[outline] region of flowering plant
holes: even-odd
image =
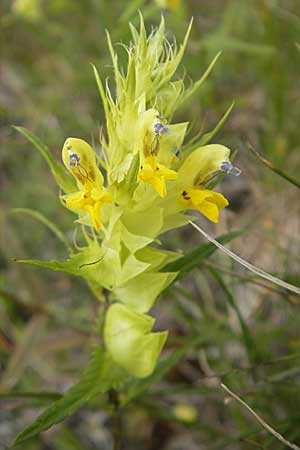
[[[165,35],[165,26],[163,18],[159,27],[147,36],[142,17],[139,31],[132,26],[132,42],[126,49],[128,56],[127,70],[124,74],[118,64],[118,59],[108,34],[108,42],[113,64],[115,87],[115,96],[111,92],[108,82],[104,87],[95,66],[94,70],[106,117],[106,126],[100,137],[101,151],[99,155],[86,141],[74,137],[66,139],[62,152],[63,166],[56,161],[45,147],[27,132],[21,130],[43,152],[62,191],[60,197],[63,205],[74,213],[85,238],[85,246],[72,251],[67,261],[22,261],[32,264],[77,275],[83,277],[99,300],[105,303],[105,315],[103,328],[104,350],[98,348],[96,355],[100,362],[97,368],[97,389],[91,392],[103,392],[122,383],[129,375],[140,378],[151,376],[167,337],[167,331],[153,332],[154,318],[147,314],[158,297],[177,277],[177,272],[165,270],[181,255],[159,247],[157,239],[162,233],[185,225],[190,218],[185,211],[196,210],[213,222],[218,222],[220,211],[228,205],[227,199],[220,193],[208,188],[218,175],[230,172],[239,173],[230,162],[230,149],[220,144],[207,144],[207,136],[186,142],[188,122],[172,123],[174,112],[195,92],[205,77],[186,90],[183,79],[174,80],[174,75],[182,59],[191,29],[191,24],[179,49],[175,43],[170,44]],[[53,409],[43,414],[38,426],[29,427],[16,441],[20,442],[54,423]],[[74,398],[94,373],[92,369],[85,376],[84,381],[67,394],[67,398]]]

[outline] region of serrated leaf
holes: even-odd
[[[53,156],[48,148],[43,144],[39,138],[25,128],[15,126],[14,128],[31,142],[37,149],[42,155],[48,164],[53,175],[56,181],[62,190],[66,193],[72,192],[76,190],[76,185],[74,180],[65,170],[62,164],[59,163]]]
[[[14,259],[14,261],[20,263],[47,269],[79,276],[82,276],[84,271],[80,271],[80,262],[82,262],[82,259],[75,263],[75,257],[69,259],[65,261],[61,261],[51,260],[47,261],[28,259],[22,260],[24,259]]]
[[[199,265],[210,256],[215,252],[216,248],[213,243],[206,243],[201,245],[194,250],[190,252],[173,262],[169,263],[159,270],[162,272],[179,272],[179,277],[184,274],[189,272]],[[226,243],[239,236],[245,231],[241,230],[239,231],[234,231],[224,235],[221,235],[217,240],[222,243]]]
[[[113,363],[109,355],[99,347],[95,351],[90,365],[83,374],[79,382],[72,387],[62,398],[56,401],[45,410],[34,422],[18,435],[13,444],[18,445],[44,431],[48,429],[53,425],[62,421],[67,417],[75,413],[80,408],[93,398],[98,395],[105,392],[121,383],[125,376],[123,371]]]
[[[88,256],[88,252],[85,256],[82,252],[77,254],[74,254],[68,259],[64,261],[51,260],[47,261],[28,259],[29,260],[14,259],[15,262],[29,265],[58,272],[66,273],[70,275],[79,276],[85,279],[93,293],[98,297],[100,290],[100,286],[96,275],[96,271],[95,267],[88,265],[99,259],[99,257]]]

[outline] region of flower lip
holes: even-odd
[[[206,189],[191,188],[187,188],[181,192],[182,199],[184,202],[184,209],[190,209],[197,210],[201,213],[212,222],[217,223],[219,219],[219,210],[225,208],[228,204],[228,200],[220,193]]]

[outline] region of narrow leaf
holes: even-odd
[[[48,227],[56,236],[66,247],[72,253],[72,249],[66,237],[65,236],[56,225],[56,224],[51,221],[48,219],[42,214],[38,212],[31,209],[23,208],[15,208],[10,211],[11,214],[19,213],[23,214],[28,215],[39,221]]]
[[[59,163],[53,156],[48,148],[41,142],[39,138],[25,128],[15,126],[14,128],[30,141],[37,149],[42,155],[48,164],[53,175],[56,181],[60,187],[65,193],[69,193],[76,190],[75,182],[71,176],[66,172],[62,164]]]
[[[108,117],[109,115],[109,108],[107,98],[105,92],[100,76],[96,67],[92,63],[92,66],[94,74],[98,88],[99,92],[103,105],[105,113],[105,116]]]
[[[76,265],[76,257],[64,261],[60,261],[52,260],[46,261],[31,259],[24,260],[20,259],[14,259],[14,261],[18,263],[25,264],[42,268],[47,269],[54,271],[67,273],[69,274],[82,276],[84,273],[83,269],[81,272],[79,261]]]
[[[121,382],[123,373],[120,369],[113,364],[108,354],[104,353],[102,349],[98,348],[94,353],[92,358],[91,365],[87,368],[79,382],[72,387],[62,398],[56,401],[45,410],[34,422],[18,435],[13,444],[18,445],[42,432],[48,429],[53,425],[62,421],[67,417],[75,413],[80,408],[93,398],[98,395],[105,392]]]
[[[205,133],[197,143],[197,146],[203,146],[210,142],[211,140],[223,125],[225,121],[226,121],[232,110],[234,108],[235,102],[232,102],[228,109],[227,109],[225,113],[221,118],[215,127],[209,132]]]
[[[182,98],[180,103],[180,107],[184,103],[195,94],[198,89],[200,88],[211,72],[222,52],[218,52],[200,79],[196,82],[193,85],[190,89],[188,89]]]

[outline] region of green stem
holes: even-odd
[[[122,444],[122,420],[120,410],[120,406],[119,395],[117,391],[113,389],[109,391],[109,400],[112,406],[113,406],[112,425],[112,431],[114,443],[113,446],[113,450],[122,450],[123,445]]]

